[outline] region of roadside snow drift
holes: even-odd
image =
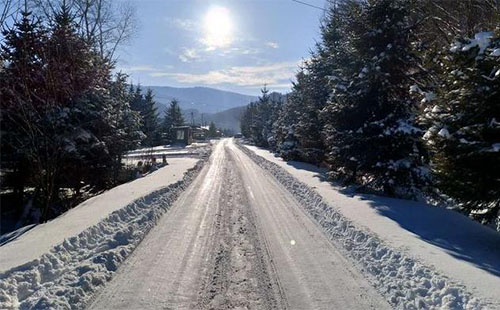
[[[256,154],[252,150],[240,145],[241,149],[255,161],[258,165],[266,170],[281,184],[292,193],[308,214],[321,226],[327,237],[357,263],[361,270],[373,284],[396,309],[484,309],[498,308],[500,300],[480,300],[473,295],[470,290],[452,280],[432,267],[421,262],[405,251],[394,248],[371,231],[363,228],[349,220],[335,208],[325,201],[321,195],[276,164]]]
[[[168,160],[169,165],[136,180],[120,185],[91,198],[83,202],[74,208],[52,220],[46,223],[38,225],[4,245],[0,246],[0,274],[8,270],[31,261],[50,251],[55,246],[62,243],[66,239],[76,236],[88,228],[97,224],[113,212],[127,206],[135,200],[174,183],[182,180],[185,172],[194,167],[199,160],[198,158],[172,158]]]
[[[76,235],[66,239],[38,258],[21,265],[2,272],[0,276],[0,309],[79,309],[83,308],[96,289],[110,279],[119,266],[155,224],[162,214],[166,212],[182,191],[187,187],[200,171],[204,161],[202,160],[184,174],[182,178],[174,183],[150,193],[115,211],[95,225],[88,228]],[[1,248],[1,257],[8,254]],[[109,200],[108,204],[113,204],[114,200]]]

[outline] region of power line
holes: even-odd
[[[328,11],[327,10],[318,6],[313,5],[308,3],[297,0],[291,0],[294,2],[308,6],[314,8],[324,11]]]

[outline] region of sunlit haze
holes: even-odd
[[[290,0],[257,0],[253,1],[201,0],[167,1],[131,0],[137,15],[138,27],[133,38],[118,51],[119,61],[116,69],[129,74],[132,81],[143,85],[184,87],[203,86],[239,92],[244,94],[259,95],[261,87],[265,84],[274,91],[288,92],[300,62],[309,56],[309,52],[319,38],[319,26],[323,11],[296,3]],[[326,2],[322,0],[311,0],[310,3],[323,7]]]
[[[232,42],[233,38],[233,24],[231,19],[229,10],[223,7],[212,7],[206,14],[204,20],[205,35],[204,39],[204,43],[207,45],[208,49],[215,49],[215,48],[228,46]]]

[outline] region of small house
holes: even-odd
[[[171,129],[173,136],[173,143],[177,144],[181,144],[188,145],[192,143],[192,139],[193,139],[192,135],[192,131],[190,127],[191,126],[178,126],[176,127],[172,127]]]
[[[200,141],[206,140],[206,139],[208,136],[208,126],[191,126],[193,140]]]

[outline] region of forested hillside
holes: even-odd
[[[496,0],[439,1],[373,0],[369,1],[339,0],[331,2],[321,24],[321,39],[297,75],[292,91],[285,101],[272,100],[265,89],[259,101],[248,106],[243,116],[241,128],[244,135],[258,145],[271,148],[285,159],[309,162],[328,167],[330,177],[345,184],[359,185],[359,190],[412,199],[423,199],[453,207],[483,223],[500,225],[500,5]]]

